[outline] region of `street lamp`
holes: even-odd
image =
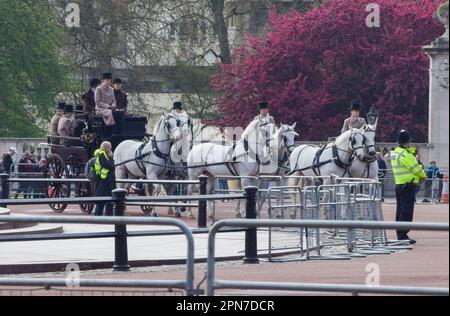
[[[367,114],[368,124],[370,125],[374,125],[376,124],[379,117],[379,114],[376,109],[376,105],[374,103],[371,108],[369,113]]]

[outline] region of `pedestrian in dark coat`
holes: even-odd
[[[100,147],[95,153],[96,162],[95,163],[95,169],[98,179],[95,185],[95,197],[107,197],[112,196],[112,191],[116,188],[115,177],[115,164],[113,158],[112,146],[110,142],[103,142]],[[95,215],[98,216],[103,216],[103,212],[106,205],[106,216],[113,216],[113,203],[97,203]]]

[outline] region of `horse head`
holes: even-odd
[[[263,162],[267,162],[270,158],[270,140],[275,130],[275,125],[270,123],[265,123],[261,124],[261,121],[255,120],[246,128],[242,134],[241,139],[247,142],[250,150],[255,154],[262,158]]]
[[[166,133],[170,138],[172,141],[177,142],[182,138],[181,128],[179,126],[177,119],[170,114],[164,113],[162,119],[164,123],[164,129]]]
[[[186,115],[178,115],[176,119],[177,119],[177,125],[180,129],[181,134],[181,138],[173,144],[171,151],[171,156],[173,161],[176,162],[187,161],[187,157],[189,153],[191,144],[191,122],[190,118]]]
[[[361,130],[356,129],[352,129],[350,132],[350,148],[353,154],[354,155],[360,160],[364,160],[365,156],[365,152],[364,135],[361,131]]]
[[[296,125],[298,123],[294,123],[292,126],[281,124],[280,130],[280,134],[282,143],[286,149],[289,156],[292,153],[295,148],[295,139],[300,135],[295,131]]]
[[[375,148],[376,142],[376,131],[377,123],[373,124],[375,125],[365,125],[360,131],[362,134],[364,138],[364,145],[368,155],[368,158],[372,159],[376,157],[376,146]]]

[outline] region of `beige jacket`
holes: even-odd
[[[58,132],[61,137],[74,137],[75,133],[75,130],[78,125],[78,120],[74,118],[71,116],[63,115],[59,122],[58,127]]]
[[[342,129],[341,134],[342,134],[351,129],[359,129],[365,126],[366,124],[366,120],[363,118],[356,118],[350,117],[344,121],[344,125]]]
[[[57,112],[53,117],[51,121],[50,132],[50,136],[59,136],[58,127],[59,127],[59,123],[63,115],[63,113],[61,112]]]
[[[95,93],[96,113],[102,116],[106,126],[111,126],[115,125],[113,114],[113,110],[112,109],[116,107],[116,101],[113,88],[109,87],[110,86],[106,87],[102,84],[97,88]]]

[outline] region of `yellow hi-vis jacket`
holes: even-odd
[[[94,156],[96,158],[94,166],[95,172],[99,178],[103,180],[107,179],[108,176],[110,171],[108,169],[102,168],[101,164],[100,163],[100,156],[103,155],[104,155],[106,159],[108,159],[108,155],[103,151],[99,149],[95,151]]]
[[[415,152],[415,148],[411,148],[407,149],[401,147],[397,147],[394,151],[391,152],[391,162],[395,179],[396,184],[399,185],[411,183],[419,184],[420,180],[428,178],[427,177],[423,168],[419,163],[413,153]]]

